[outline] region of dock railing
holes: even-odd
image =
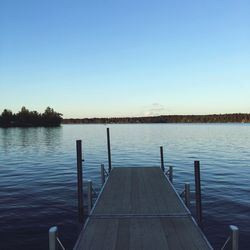
[[[180,193],[180,197],[184,198],[185,204],[187,208],[190,208],[190,185],[189,183],[185,183],[184,190]]]
[[[230,234],[229,236],[225,242],[222,248],[220,249],[223,250],[229,249],[232,250],[238,250],[239,248],[239,230],[237,226],[231,225],[229,226],[230,230]]]
[[[106,180],[107,179],[105,178],[109,176],[109,172],[106,171],[104,164],[101,164],[101,183],[103,186]]]
[[[56,226],[54,226],[49,229],[49,250],[56,250],[58,249],[58,245],[60,246],[62,250],[66,250],[65,249],[58,236],[58,227]]]

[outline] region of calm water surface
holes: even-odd
[[[48,228],[54,225],[58,226],[61,240],[67,249],[72,249],[80,229],[77,216],[76,171],[75,139],[83,139],[84,160],[84,177],[92,179],[96,190],[100,190],[100,164],[104,163],[107,167],[106,130],[106,125],[64,125],[59,128],[20,128],[0,129],[0,250],[17,249],[21,250],[34,249],[48,249]],[[189,181],[194,191],[193,160],[200,160],[201,164],[202,191],[203,195],[204,231],[215,250],[221,248],[229,233],[228,225],[233,224],[240,228],[240,249],[250,249],[250,125],[246,124],[141,124],[139,125],[109,125],[111,132],[112,162],[114,166],[160,166],[159,146],[164,146],[165,158],[165,164],[174,166],[174,184],[178,191],[182,191],[184,183]]]

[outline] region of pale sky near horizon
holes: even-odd
[[[170,1],[104,0],[81,1],[57,0],[1,0],[0,5],[0,113],[5,107],[16,113],[23,105],[32,110],[43,111],[49,106],[64,114],[64,118],[79,117],[142,116],[147,115],[176,114],[250,113],[250,1],[211,0],[199,1],[174,0]]]

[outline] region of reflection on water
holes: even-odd
[[[76,172],[75,139],[83,139],[84,171],[84,178],[92,178],[96,190],[100,190],[100,163],[107,164],[106,135],[106,127],[102,125],[65,125],[58,128],[18,128],[0,129],[0,249],[48,249],[48,228],[52,225],[59,226],[61,239],[68,250],[72,247],[79,231],[79,226],[77,221],[76,196]],[[163,144],[165,155],[165,164],[174,166],[174,183],[177,189],[181,191],[185,182],[190,182],[194,191],[193,161],[197,159],[201,161],[204,219],[204,230],[215,249],[220,249],[228,235],[228,225],[233,224],[238,225],[240,229],[240,249],[249,249],[250,241],[248,237],[250,230],[250,203],[249,198],[250,188],[249,184],[250,174],[249,168],[250,164],[250,126],[246,124],[147,124],[143,125],[110,125],[112,156],[113,166],[160,166],[159,146]]]
[[[28,147],[31,145],[35,145],[40,143],[44,143],[49,147],[53,147],[57,144],[61,142],[62,135],[63,131],[62,127],[52,127],[46,128],[40,127],[38,128],[1,128],[0,131],[1,146],[6,150],[10,149],[11,146],[21,145],[23,147]]]

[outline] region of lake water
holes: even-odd
[[[66,249],[72,249],[80,229],[77,216],[76,163],[75,140],[82,139],[83,143],[84,165],[84,178],[93,180],[95,190],[100,191],[100,164],[104,163],[107,167],[106,125],[64,125],[58,128],[20,128],[0,129],[0,250],[17,249],[21,250],[34,249],[48,249],[48,229],[55,224],[59,227],[60,238]],[[177,190],[181,193],[185,182],[190,182],[192,191],[194,188],[193,165],[194,160],[200,160],[201,168],[204,226],[204,233],[215,249],[220,249],[228,236],[230,223],[236,225],[240,228],[240,249],[250,249],[250,124],[132,124],[130,125],[109,125],[111,136],[112,160],[113,166],[160,166],[159,146],[164,146],[165,166],[174,166],[174,184]]]

